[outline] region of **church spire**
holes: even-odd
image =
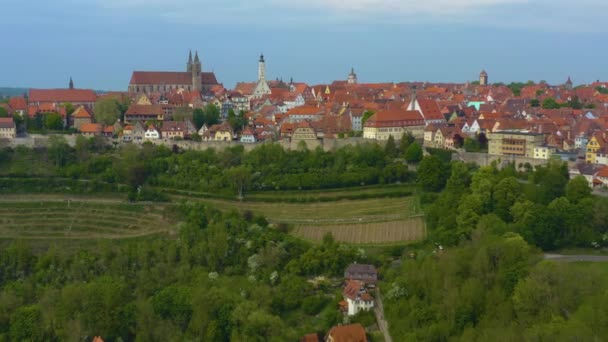
[[[72,77],[70,77],[69,85],[69,89],[74,89],[74,83],[72,79]]]
[[[199,63],[200,62],[198,54],[198,51],[195,52],[195,57],[194,61],[195,63]]]
[[[192,56],[192,52],[190,48],[189,54],[189,58],[188,63],[191,64],[193,60]]]

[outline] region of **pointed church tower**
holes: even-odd
[[[196,51],[195,54],[194,62],[192,64],[192,71],[191,69],[192,77],[192,90],[199,91],[201,90],[202,86],[202,81],[201,76],[202,66],[200,60],[199,61],[198,51]]]
[[[259,60],[258,77],[258,81],[266,81],[266,73],[264,56],[262,53]]]
[[[69,89],[74,89],[74,83],[72,79],[72,77],[70,77],[69,85]]]
[[[354,71],[354,69],[355,68],[351,67],[351,71],[348,77],[348,84],[357,84],[358,80],[357,81],[357,76]]]
[[[416,85],[413,85],[412,88],[412,95],[410,103],[408,106],[407,110],[410,111],[418,110],[419,111],[422,113],[420,106],[417,100],[417,89]]]
[[[192,72],[192,66],[193,60],[191,50],[189,52],[189,58],[187,64],[187,72]]]
[[[573,83],[569,75],[568,78],[564,86],[565,86],[565,89],[570,90],[574,89],[573,88]]]
[[[271,94],[271,91],[266,79],[265,59],[262,53],[259,60],[258,69],[258,81],[253,93],[254,97],[259,98],[265,95]]]

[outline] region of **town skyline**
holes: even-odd
[[[183,56],[190,48],[200,50],[204,70],[214,71],[222,84],[231,89],[237,82],[255,80],[255,61],[261,51],[267,56],[269,80],[280,76],[319,85],[343,78],[353,66],[364,83],[404,81],[465,82],[472,79],[484,68],[491,74],[491,81],[509,83],[513,81],[545,80],[554,85],[571,76],[575,83],[582,84],[608,78],[603,62],[608,54],[602,43],[601,14],[606,4],[588,0],[579,2],[575,8],[567,8],[563,2],[488,1],[454,1],[447,4],[412,2],[412,10],[398,1],[382,0],[362,0],[340,10],[339,2],[328,2],[325,16],[319,1],[313,1],[304,9],[299,2],[266,8],[275,1],[267,0],[246,5],[234,0],[221,4],[181,0],[170,5],[158,1],[146,2],[146,7],[137,1],[76,2],[65,0],[53,2],[53,7],[41,1],[23,2],[9,0],[2,6],[11,16],[0,23],[0,29],[11,34],[6,37],[5,44],[19,48],[6,50],[0,58],[1,86],[50,88],[63,87],[70,75],[81,87],[123,91],[133,70],[182,70]],[[211,13],[196,21],[190,13]],[[25,26],[18,24],[25,20],[38,24]],[[370,10],[375,6],[386,10]]]

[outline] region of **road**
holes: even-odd
[[[388,323],[385,319],[382,298],[379,286],[376,289],[376,304],[374,310],[379,329],[380,329],[384,336],[384,342],[393,342],[388,328]]]
[[[544,254],[544,260],[551,260],[565,262],[608,262],[608,256],[596,255],[571,255],[549,254]]]

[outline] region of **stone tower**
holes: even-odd
[[[484,70],[483,69],[479,76],[479,83],[481,86],[485,86],[488,85],[488,75],[486,71]]]
[[[192,64],[192,70],[191,68],[192,78],[192,90],[199,91],[201,90],[202,85],[202,81],[201,76],[202,66],[200,60],[199,61],[198,51],[196,51],[194,61]]]
[[[566,90],[572,90],[573,88],[573,83],[570,77],[571,76],[569,76],[564,86]]]
[[[72,77],[70,77],[69,85],[69,89],[74,89],[74,83],[72,79]]]
[[[270,88],[266,80],[266,73],[264,55],[262,54],[259,59],[258,76],[258,81],[253,93],[253,97],[259,98],[265,95],[271,94]]]
[[[262,53],[259,60],[258,77],[258,82],[265,82],[266,80],[266,76],[265,63],[264,56]]]
[[[351,68],[351,71],[348,77],[348,84],[357,84],[357,82],[358,82],[356,73],[354,72],[354,68]]]
[[[192,72],[192,66],[193,60],[191,50],[190,50],[189,54],[189,58],[187,64],[187,72]]]

